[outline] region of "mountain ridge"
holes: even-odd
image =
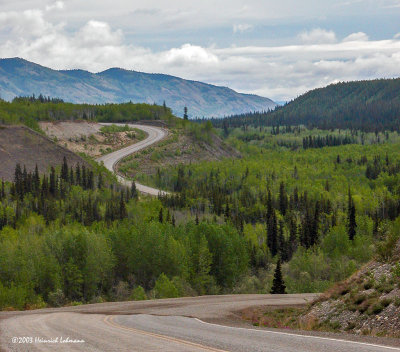
[[[111,103],[118,103],[130,101],[137,103],[156,103],[161,105],[165,101],[175,114],[182,115],[184,106],[188,106],[190,117],[220,117],[232,114],[272,109],[277,105],[271,99],[250,94],[239,93],[227,87],[218,86],[198,81],[188,80],[174,76],[160,73],[147,73],[115,67],[96,73],[80,69],[64,70],[56,70],[19,58],[0,59],[0,94],[3,99],[10,100],[17,96],[36,95],[42,94],[46,96],[57,97],[75,103],[88,103],[92,104]]]

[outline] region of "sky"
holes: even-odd
[[[67,0],[63,1],[31,0],[0,0],[0,58],[20,57],[54,69],[83,69],[93,72],[98,72],[111,67],[154,73],[164,73],[232,88],[240,92],[262,95],[277,101],[288,101],[311,89],[342,81],[400,77],[400,0],[304,0],[300,1],[284,0],[196,0],[141,1],[131,0]]]

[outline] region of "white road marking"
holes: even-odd
[[[290,336],[294,336],[304,338],[309,338],[323,340],[339,342],[344,343],[348,343],[366,346],[386,349],[391,350],[400,351],[400,348],[396,347],[367,343],[348,340],[331,338],[325,337],[306,335],[297,334],[293,333],[288,333],[276,331],[264,330],[255,329],[247,328],[234,327],[205,322],[197,318],[192,318],[195,320],[203,324],[229,329],[235,329],[242,330],[272,334]]]

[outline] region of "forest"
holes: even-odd
[[[278,271],[285,283],[287,293],[306,292],[321,292],[353,273],[400,235],[400,157],[398,153],[400,137],[397,131],[371,132],[349,129],[311,129],[303,125],[245,126],[236,127],[225,125],[214,130],[209,123],[198,125],[181,119],[190,133],[206,134],[217,133],[241,155],[219,161],[207,161],[158,169],[154,175],[138,174],[138,181],[171,191],[170,195],[154,198],[138,195],[133,182],[131,187],[122,187],[104,167],[88,159],[89,166],[79,165],[71,167],[66,159],[58,168],[51,168],[44,174],[16,164],[13,182],[2,182],[0,190],[0,309],[26,309],[121,300],[131,300],[228,293],[266,293],[283,285],[274,283],[274,272]],[[124,111],[147,111],[149,115],[136,114],[134,118],[157,118],[154,112],[167,113],[162,117],[169,123],[177,123],[166,107],[141,104],[106,105],[85,107],[56,100],[30,97],[10,103],[0,102],[1,122],[35,125],[39,119],[60,119],[64,116],[123,121]]]
[[[398,151],[400,140],[397,132],[364,134],[364,144],[324,146],[313,148],[299,146],[294,149],[290,147],[290,139],[296,141],[309,140],[302,136],[321,134],[320,140],[327,140],[322,136],[340,132],[310,130],[287,132],[283,144],[280,135],[274,134],[272,129],[230,129],[228,141],[242,153],[242,159],[227,159],[221,162],[205,162],[159,170],[154,176],[142,176],[143,181],[174,192],[171,196],[159,197],[164,205],[173,209],[184,209],[190,212],[197,222],[211,218],[216,222],[230,224],[235,227],[247,244],[250,272],[239,285],[244,292],[253,291],[265,286],[266,278],[270,278],[277,259],[282,259],[282,268],[289,292],[320,292],[328,288],[334,283],[347,277],[363,264],[373,258],[376,250],[390,235],[399,236],[400,192],[399,186],[400,162]],[[351,135],[351,131],[340,131],[342,137]],[[258,136],[250,141],[248,136]]]
[[[102,122],[133,122],[143,120],[164,120],[171,124],[180,122],[180,120],[172,115],[171,109],[165,105],[161,106],[157,105],[127,103],[117,104],[101,104],[97,105],[83,104],[74,104],[65,102],[57,98],[44,97],[41,95],[37,97],[33,96],[29,97],[17,97],[11,102],[4,101],[0,99],[0,124],[23,124],[41,133],[38,123],[40,121],[84,120]]]
[[[367,132],[384,131],[400,131],[400,94],[400,79],[380,79],[379,80],[348,82],[343,82],[330,85],[324,88],[316,89],[306,93],[286,104],[278,107],[274,111],[255,112],[219,119],[211,119],[214,126],[220,128],[227,127],[258,126],[296,126],[303,125],[309,128],[317,128],[325,130],[334,129],[349,129]]]

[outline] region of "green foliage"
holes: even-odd
[[[90,121],[107,122],[133,122],[143,120],[164,120],[168,123],[173,125],[180,124],[180,119],[173,116],[170,109],[165,109],[161,106],[156,105],[127,103],[96,105],[66,103],[60,100],[56,100],[44,103],[38,100],[30,98],[17,98],[12,102],[0,101],[0,124],[24,124],[33,129],[40,132],[38,121],[86,120]],[[110,132],[117,132],[115,128],[105,129]]]
[[[147,300],[148,299],[144,289],[141,285],[138,286],[134,288],[130,297],[130,299],[137,301],[143,300]]]
[[[178,297],[178,291],[172,281],[170,281],[168,277],[163,273],[162,273],[157,280],[155,284],[154,290],[156,299],[157,298],[173,298]]]
[[[398,113],[400,109],[400,99],[398,93],[400,89],[400,79],[381,79],[377,80],[352,82],[343,82],[330,85],[324,88],[316,89],[306,93],[285,105],[277,108],[273,111],[249,113],[224,119],[213,119],[213,125],[223,128],[238,127],[243,125],[264,126],[288,125],[293,126],[303,125],[310,126],[316,126],[322,129],[340,128],[345,129],[357,129],[366,131],[399,130],[398,120]]]

